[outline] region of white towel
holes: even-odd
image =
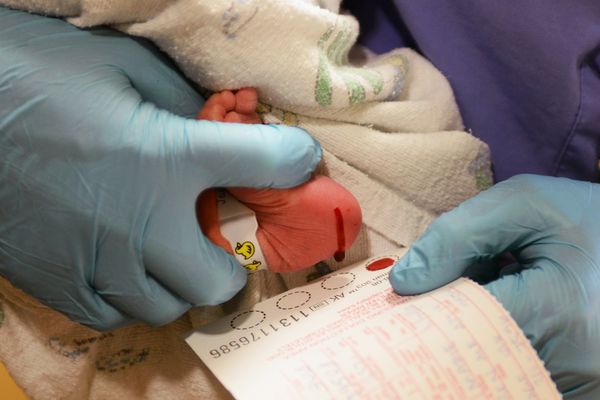
[[[425,59],[407,48],[377,57],[354,46],[359,27],[353,16],[340,14],[340,0],[85,0],[0,0],[0,4],[37,12],[68,17],[69,22],[82,27],[106,24],[122,31],[150,39],[173,58],[189,78],[212,91],[256,86],[261,102],[261,115],[266,122],[291,124],[306,129],[321,142],[325,150],[322,171],[349,189],[360,200],[365,226],[343,264],[326,260],[332,269],[412,243],[436,215],[450,209],[491,183],[488,147],[464,131],[450,86],[444,77]],[[33,399],[77,398],[226,398],[226,393],[184,344],[180,335],[227,312],[246,307],[306,281],[309,271],[279,275],[264,271],[253,276],[247,288],[232,301],[220,307],[196,309],[176,322],[157,329],[139,325],[103,335],[76,325],[1,281],[0,290],[5,316],[0,331],[0,357],[14,377]]]

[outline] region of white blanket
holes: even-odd
[[[256,86],[262,103],[260,111],[265,122],[293,124],[307,130],[322,143],[325,151],[321,170],[353,192],[363,208],[364,225],[362,232],[343,265],[328,259],[332,269],[412,243],[436,215],[447,210],[492,183],[487,146],[464,131],[449,83],[427,60],[407,48],[376,57],[353,46],[358,34],[358,24],[352,16],[339,14],[340,0],[147,0],[0,0],[1,5],[67,17],[69,22],[82,27],[106,24],[130,34],[149,38],[174,59],[189,78],[211,91]],[[266,272],[254,276],[248,289],[224,307],[197,310],[165,328],[132,327],[104,336],[75,325],[3,283],[0,292],[4,301],[4,324],[0,329],[0,358],[32,398],[201,398],[225,395],[177,336],[194,326],[212,319],[233,307],[246,306],[306,281],[307,272],[279,276]]]

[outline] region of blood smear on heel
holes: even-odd
[[[338,262],[342,262],[345,258],[345,246],[344,223],[342,214],[340,209],[336,207],[334,210],[334,212],[336,219],[337,241],[338,247],[338,251],[335,252],[334,259]]]

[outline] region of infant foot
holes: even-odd
[[[362,222],[360,207],[353,195],[340,185],[326,176],[316,176],[301,186],[289,189],[271,189],[227,188],[231,194],[255,212],[258,224],[256,235],[269,269],[276,272],[287,272],[306,268],[335,255],[341,261],[344,251],[348,249],[357,237]],[[229,252],[233,253],[231,245],[220,233],[215,191],[210,190],[203,193],[198,204],[198,213],[202,230],[209,239]]]
[[[320,261],[335,255],[339,262],[343,257],[344,251],[349,248],[357,237],[362,221],[360,206],[352,194],[330,178],[323,176],[316,176],[302,185],[289,189],[226,188],[231,194],[255,212],[258,224],[256,236],[269,268],[275,272],[292,271],[309,267]],[[256,90],[252,88],[244,88],[235,92],[225,91],[212,94],[196,117],[220,122],[261,123],[260,119],[255,110],[258,102]],[[197,213],[201,227],[204,233],[212,242],[233,254],[232,245],[221,235],[216,199],[216,191],[211,189],[202,193],[197,204]]]

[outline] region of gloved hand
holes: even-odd
[[[439,287],[457,278],[473,263],[489,260],[506,251],[511,252],[523,269],[519,272],[503,276],[485,286],[509,311],[539,354],[565,398],[600,398],[600,185],[564,179],[529,175],[521,175],[501,183],[465,202],[456,209],[439,217],[390,272],[391,284],[399,294],[416,294]]]
[[[203,102],[169,61],[145,41],[129,38],[108,29],[79,30],[63,21],[0,8],[0,273],[15,285],[78,322],[97,329],[111,329],[139,319],[158,326],[176,318],[193,305],[217,304],[230,299],[246,282],[246,272],[228,253],[210,243],[200,232],[195,213],[195,202],[200,192],[211,186],[290,187],[306,181],[321,157],[320,146],[300,129],[272,126],[229,124],[184,119],[172,113],[193,117]]]

